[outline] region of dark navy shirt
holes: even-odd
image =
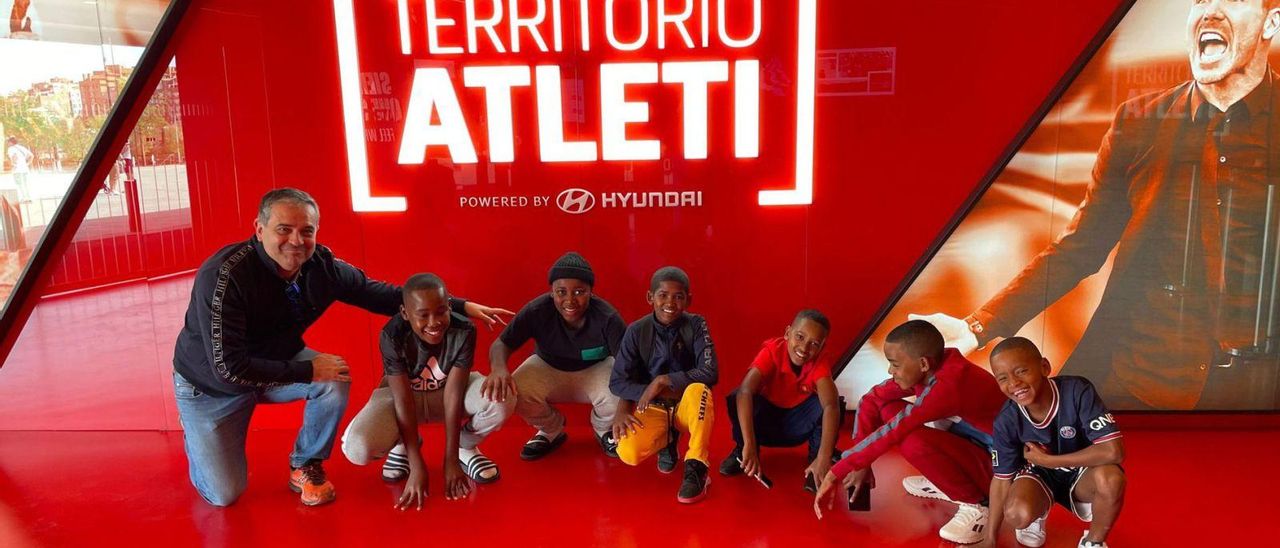
[[[994,427],[993,472],[998,479],[1010,479],[1027,464],[1023,456],[1023,447],[1026,442],[1043,444],[1051,454],[1062,455],[1076,452],[1098,443],[1103,443],[1120,438],[1121,434],[1111,414],[1106,408],[1090,381],[1080,376],[1060,376],[1048,379],[1047,385],[1052,392],[1053,402],[1050,411],[1043,421],[1037,422],[1032,420],[1025,408],[1012,401],[1007,401],[996,420]]]
[[[685,313],[670,326],[663,325],[650,315],[645,321],[652,321],[652,354],[647,361],[640,353],[640,320],[628,326],[615,361],[609,389],[618,397],[632,401],[638,401],[653,378],[664,374],[670,377],[673,392],[682,393],[692,383],[702,383],[710,387],[718,382],[718,362],[707,323],[703,317],[693,314]],[[686,322],[691,322],[693,337],[688,343],[682,340],[680,332]]]
[[[526,304],[515,316],[499,337],[502,343],[513,350],[518,348],[532,338],[535,342],[535,353],[554,369],[571,372],[585,369],[616,354],[626,326],[618,312],[609,303],[594,295],[590,298],[583,326],[575,331],[566,325],[549,294],[543,294]]]

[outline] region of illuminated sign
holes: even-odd
[[[425,25],[411,26],[409,0],[396,2],[400,52],[413,57],[416,47],[432,59],[464,60],[478,52],[504,54],[564,52],[568,42],[585,52],[602,49],[633,58],[637,50],[655,46],[660,51],[679,50],[683,56],[713,47],[744,51],[744,58],[655,61],[601,62],[599,68],[600,134],[598,140],[565,140],[560,66],[507,64],[463,65],[459,83],[444,66],[415,67],[398,149],[398,164],[422,164],[429,147],[444,147],[455,164],[476,164],[478,141],[488,151],[491,163],[515,162],[515,125],[512,114],[513,90],[531,87],[535,97],[539,160],[543,162],[659,161],[662,144],[658,140],[627,138],[627,126],[650,122],[649,103],[627,97],[627,86],[655,84],[680,88],[683,158],[694,161],[708,158],[708,98],[712,86],[730,86],[733,91],[733,157],[756,158],[760,152],[759,60],[749,56],[760,35],[763,22],[761,0],[669,0],[603,0],[603,17],[593,18],[587,4],[601,0],[579,0],[576,21],[567,21],[564,6],[576,0],[416,0],[425,13]],[[405,211],[404,196],[372,196],[364,131],[353,0],[334,0],[343,119],[352,199],[355,211]],[[759,191],[759,205],[812,204],[816,0],[797,0],[799,29],[794,181],[778,185],[791,189]],[[483,89],[487,134],[477,136],[468,123],[457,94],[459,87]],[[729,31],[727,21],[730,10],[750,10],[750,28]],[[638,17],[639,28],[622,32],[615,24],[616,17]],[[456,43],[448,42],[446,30],[466,35]],[[604,45],[590,40],[602,30]],[[691,22],[696,7],[701,17]],[[668,41],[669,30],[677,39]]]

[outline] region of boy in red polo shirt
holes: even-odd
[[[816,492],[816,482],[825,477],[832,463],[841,412],[837,390],[832,379],[830,359],[819,359],[830,328],[829,320],[819,311],[810,309],[799,312],[781,337],[767,340],[746,374],[740,387],[728,396],[729,415],[736,447],[720,466],[720,474],[730,476],[745,472],[751,477],[761,474],[759,447],[793,447],[807,442],[809,465],[806,471],[806,489]]]

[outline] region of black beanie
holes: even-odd
[[[553,283],[555,280],[569,278],[583,281],[589,285],[594,286],[595,276],[589,264],[580,254],[571,251],[566,253],[558,259],[550,269],[548,277],[548,284]]]

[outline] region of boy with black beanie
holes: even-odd
[[[533,299],[520,310],[490,348],[491,373],[481,390],[483,394],[498,401],[516,397],[516,410],[537,432],[524,446],[520,458],[527,460],[540,459],[558,448],[567,439],[564,416],[550,404],[560,402],[589,403],[593,406],[591,424],[603,451],[615,459],[617,444],[610,432],[618,399],[609,391],[609,379],[625,328],[622,318],[609,303],[593,294],[595,276],[588,262],[576,252],[567,252],[554,263],[548,274],[550,292]],[[508,374],[507,363],[512,353],[530,339],[535,340],[535,352],[512,374]]]

